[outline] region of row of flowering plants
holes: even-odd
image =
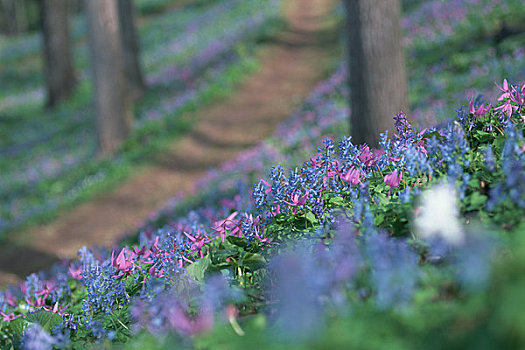
[[[1,294],[1,336],[6,348],[55,348],[109,347],[113,346],[162,348],[174,342],[189,348],[243,348],[256,344],[261,348],[291,347],[336,348],[359,346],[363,348],[477,347],[481,342],[491,348],[518,348],[524,345],[521,294],[524,290],[521,263],[525,258],[523,231],[525,200],[525,85],[512,85],[504,80],[498,101],[492,105],[472,99],[466,108],[459,108],[456,119],[438,128],[415,129],[402,113],[395,116],[396,130],[390,138],[384,133],[379,148],[353,144],[349,137],[336,142],[327,138],[318,152],[300,167],[286,171],[279,165],[247,191],[251,200],[243,206],[236,200],[221,203],[219,210],[194,211],[174,219],[162,228],[143,230],[137,244],[109,251],[82,248],[77,261],[57,266],[49,275],[32,275],[18,288],[11,288]]]

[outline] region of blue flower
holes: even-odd
[[[418,255],[410,248],[406,242],[398,239],[390,238],[385,234],[381,233],[377,233],[367,237],[365,250],[372,269],[371,277],[371,281],[375,291],[376,301],[380,307],[386,308],[405,305],[410,301],[418,279]]]

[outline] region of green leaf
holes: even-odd
[[[36,312],[28,314],[25,319],[30,322],[34,322],[39,323],[42,328],[48,332],[51,332],[52,329],[63,321],[63,318],[59,315],[50,311],[45,310],[41,310]]]
[[[317,223],[318,221],[315,215],[311,212],[307,212],[305,216],[308,221],[313,224]]]
[[[226,249],[221,249],[213,250],[212,253],[213,260],[222,259],[224,259],[230,257],[235,256],[238,254],[239,250],[236,250],[239,248],[234,249],[230,249],[224,248]]]
[[[242,248],[246,248],[247,247],[247,243],[246,239],[239,237],[232,236],[228,236],[227,238],[228,242],[234,245]]]
[[[486,200],[487,202],[487,197],[478,192],[474,192],[469,196],[467,197],[466,201],[467,201],[466,205],[466,209],[469,211],[474,210],[481,209],[484,207]]]
[[[207,254],[205,257],[200,259],[186,267],[186,269],[193,280],[197,282],[203,282],[204,280],[205,273],[208,268],[211,264],[211,260],[209,256]]]
[[[337,206],[341,206],[344,205],[344,199],[342,197],[336,196],[331,198],[330,197],[329,203]]]
[[[124,280],[125,281],[126,291],[129,295],[134,295],[140,291],[142,287],[140,282],[142,281],[142,277],[139,281],[135,282],[135,277],[131,275],[127,276]]]
[[[23,318],[17,318],[9,323],[9,326],[13,333],[17,335],[21,336],[24,334],[25,330],[29,324],[30,323]]]
[[[247,253],[242,261],[243,265],[249,267],[253,270],[254,270],[258,269],[267,265],[267,262],[264,257],[259,254]]]
[[[441,141],[443,137],[438,131],[435,131],[431,132],[427,132],[423,134],[423,138],[432,138],[434,136],[440,141]]]

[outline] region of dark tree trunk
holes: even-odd
[[[134,17],[134,6],[132,0],[118,0],[118,5],[121,37],[123,50],[125,72],[129,95],[134,100],[140,97],[144,91],[145,85],[143,75],[141,71],[139,57],[139,44]]]
[[[401,111],[408,112],[406,71],[401,43],[401,31],[400,27],[401,15],[399,0],[344,0],[347,13],[348,25],[349,71],[351,117],[350,121],[351,133],[354,143],[359,144],[365,142],[371,146],[377,146],[379,139],[379,134],[388,129],[390,136],[394,130],[393,116]]]
[[[69,34],[68,11],[68,0],[41,0],[42,27],[44,48],[45,66],[45,74],[48,94],[47,101],[47,107],[52,107],[61,101],[65,100],[71,93],[75,85],[75,78],[73,69]]]
[[[2,8],[3,16],[6,23],[6,27],[8,34],[17,35],[23,33],[27,31],[28,23],[26,9],[25,5],[25,1],[21,0],[2,0],[1,4]]]
[[[122,48],[120,34],[117,0],[85,0],[85,8],[87,13],[90,49],[94,79],[95,108],[99,142],[99,147],[101,155],[113,154],[128,135],[131,129],[132,118],[127,95],[126,82],[124,74]]]

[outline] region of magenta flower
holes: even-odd
[[[469,105],[469,113],[473,114],[477,117],[481,117],[483,116],[490,110],[491,106],[490,104],[485,105],[483,103],[476,109],[474,105],[474,99],[472,98]]]
[[[152,277],[160,278],[164,276],[164,269],[157,269],[159,268],[155,265],[154,265],[150,268],[149,273],[149,275],[154,276]]]
[[[402,172],[401,172],[398,174],[397,170],[394,170],[394,171],[388,174],[384,177],[385,184],[391,187],[398,187],[401,179],[402,177]]]
[[[211,239],[207,239],[207,237],[206,236],[201,234],[200,229],[198,229],[196,233],[193,236],[185,232],[183,232],[186,237],[188,237],[192,243],[190,250],[199,252],[201,258],[203,258],[203,254],[202,249],[204,245],[212,241]]]
[[[521,90],[522,91],[521,94],[519,89],[513,87],[512,90],[511,100],[521,106],[525,104],[525,94],[523,93],[525,90],[525,85],[524,85]]]
[[[310,159],[310,165],[317,168],[321,167],[322,164],[320,163],[318,159],[321,156],[318,154],[316,155]]]
[[[234,235],[240,233],[242,233],[239,227],[239,222],[233,220],[238,213],[239,212],[235,211],[226,218],[222,220],[215,222],[215,227],[211,227],[220,236],[223,243],[225,242],[226,231],[230,231],[229,234]]]
[[[151,251],[144,246],[139,250],[137,246],[134,246],[132,249],[133,253],[140,259],[141,257],[144,259],[148,258],[151,254]]]
[[[279,204],[278,204],[274,207],[272,207],[271,211],[271,215],[274,217],[281,213],[281,209]]]
[[[498,99],[498,101],[502,101],[503,100],[511,97],[511,92],[509,88],[508,83],[506,79],[504,79],[502,87],[501,87],[495,83],[498,88],[503,92]]]
[[[508,116],[510,117],[512,115],[513,111],[518,109],[518,107],[511,104],[511,100],[506,100],[503,104],[495,108],[495,110],[500,110]]]
[[[293,207],[294,207],[293,213],[295,214],[296,212],[297,207],[300,205],[304,205],[306,203],[307,195],[308,197],[308,192],[306,192],[303,196],[297,195],[299,194],[294,193],[292,198],[292,202],[284,201],[286,203]]]
[[[370,167],[372,167],[376,165],[378,161],[380,156],[385,153],[383,149],[382,148],[378,149],[374,149],[372,150],[367,146],[365,146],[361,148],[360,156],[359,154],[358,159],[363,162],[365,166]]]
[[[131,252],[125,248],[123,248],[116,258],[114,255],[114,251],[112,252],[111,261],[111,265],[120,271],[122,272],[117,275],[113,277],[118,278],[119,278],[129,273],[133,266],[133,261],[131,257]]]
[[[11,306],[15,306],[16,304],[16,297],[12,295],[9,291],[10,290],[6,290],[5,292],[5,296],[9,305]]]
[[[362,170],[359,168],[351,167],[347,173],[342,177],[342,180],[351,184],[352,185],[356,185],[361,182],[360,176],[361,178]]]
[[[72,265],[71,265],[68,270],[69,273],[71,277],[75,279],[80,280],[82,279],[81,271],[81,267],[76,268]]]
[[[62,315],[65,310],[68,306],[68,305],[65,306],[61,308],[60,309],[57,301],[52,308],[48,306],[44,306],[43,308],[48,311],[50,311],[57,314]]]
[[[269,187],[264,191],[265,193],[266,194],[272,191],[272,185],[263,179],[260,180],[264,183],[262,184],[265,184],[267,186]]]
[[[296,207],[300,205],[304,205],[306,203],[307,195],[308,197],[308,192],[302,196],[298,195],[299,194],[294,193],[292,198],[292,202],[284,201],[286,203],[290,205],[291,206]]]
[[[2,316],[2,321],[7,321],[9,322],[14,320],[19,317],[21,317],[21,315],[15,315],[14,313],[6,314],[4,312],[0,312],[0,313]]]

